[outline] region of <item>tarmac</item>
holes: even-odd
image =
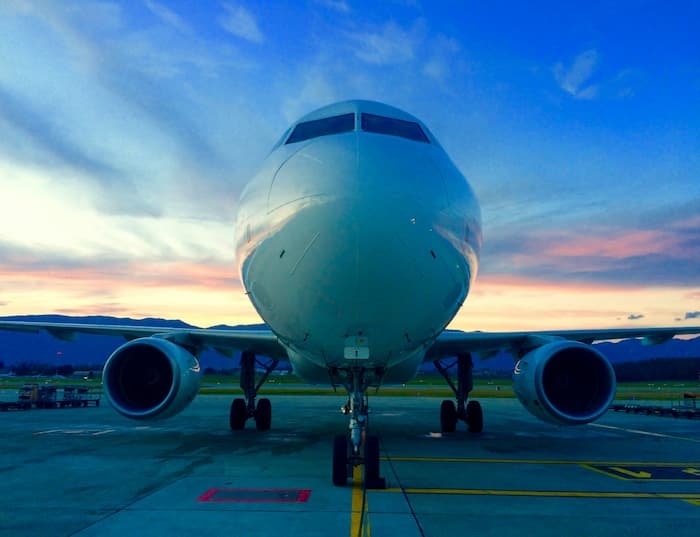
[[[344,396],[273,396],[273,423],[270,432],[258,433],[251,422],[244,431],[233,433],[228,429],[229,396],[199,396],[187,410],[167,421],[137,422],[120,417],[106,403],[99,407],[14,411],[0,414],[0,536],[133,536],[151,534],[328,536],[393,535],[404,537],[457,535],[502,536],[641,536],[650,535],[697,536],[700,532],[700,422],[689,420],[609,412],[595,424],[575,428],[555,427],[535,420],[513,399],[483,399],[485,425],[483,434],[472,435],[462,425],[455,434],[439,434],[439,399],[428,397],[370,397],[370,430],[379,435],[386,490],[364,490],[358,470],[345,489],[331,485],[332,436],[345,432],[348,419],[339,412]]]

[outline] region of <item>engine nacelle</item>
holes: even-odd
[[[557,424],[578,425],[589,423],[601,417],[607,410],[614,398],[616,389],[616,380],[614,370],[606,358],[591,346],[575,341],[561,340],[545,344],[529,353],[516,364],[513,378],[515,393],[525,408],[539,419]]]
[[[128,342],[114,351],[106,362],[103,371],[103,384],[106,397],[117,412],[131,419],[147,419],[166,418],[177,414],[190,404],[198,392],[200,385],[200,368],[198,360],[184,348],[167,340],[155,337],[145,337]]]

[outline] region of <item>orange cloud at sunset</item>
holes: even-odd
[[[487,275],[478,278],[473,290],[450,327],[455,329],[494,331],[567,329],[584,328],[605,328],[627,326],[667,326],[677,324],[676,318],[683,317],[683,312],[697,309],[699,292],[690,292],[686,287],[645,287],[641,286],[625,287],[597,284],[568,284],[543,282],[532,278]],[[633,322],[627,318],[632,314],[644,316]]]
[[[675,251],[680,242],[679,237],[673,233],[660,230],[619,230],[610,235],[599,233],[594,236],[570,236],[560,242],[555,238],[552,245],[544,250],[544,254],[556,256],[598,256],[615,258],[619,259],[637,255],[660,254],[666,254],[670,251]]]
[[[257,323],[261,322],[243,292],[233,267],[222,265],[201,265],[189,263],[134,263],[124,267],[109,269],[62,269],[45,271],[13,273],[0,269],[0,315],[59,313],[69,315],[111,315],[137,318],[156,317],[181,320],[197,325]]]

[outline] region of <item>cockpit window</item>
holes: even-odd
[[[291,144],[318,137],[353,131],[355,127],[354,112],[346,114],[298,123],[285,143]]]
[[[418,123],[366,113],[361,113],[361,127],[363,131],[382,134],[397,136],[420,142],[430,143],[428,138]]]

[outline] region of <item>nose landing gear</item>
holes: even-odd
[[[380,476],[380,452],[379,437],[366,434],[369,410],[366,384],[364,380],[364,369],[357,368],[352,370],[349,381],[346,386],[349,394],[348,403],[340,410],[346,415],[350,416],[348,435],[339,435],[334,438],[332,470],[332,481],[335,486],[345,486],[354,468],[364,464],[364,484],[367,489],[381,489],[386,488],[385,479]]]

